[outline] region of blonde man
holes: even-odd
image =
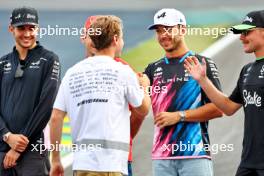
[[[128,104],[132,105],[137,112],[144,117],[148,112],[150,101],[148,95],[141,89],[136,75],[130,67],[121,63],[115,61],[114,58],[120,56],[124,44],[123,40],[122,23],[118,17],[114,16],[100,16],[91,24],[91,29],[101,29],[99,33],[92,33],[91,30],[88,34],[92,42],[88,42],[93,45],[95,55],[78,63],[68,70],[63,80],[56,99],[51,119],[51,143],[55,144],[60,141],[63,118],[67,112],[71,120],[72,136],[74,145],[75,143],[78,149],[74,153],[73,171],[78,176],[88,176],[92,175],[101,176],[120,176],[127,173],[127,163],[129,146],[130,130],[130,113]],[[52,151],[52,163],[51,176],[62,175],[63,171],[58,151]]]

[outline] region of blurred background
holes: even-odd
[[[165,0],[161,1],[155,0],[91,0],[77,0],[73,1],[65,0],[47,0],[43,1],[29,0],[0,0],[0,57],[9,53],[14,45],[14,41],[11,34],[8,32],[9,18],[13,8],[24,6],[28,6],[36,8],[39,12],[39,20],[41,28],[69,28],[73,31],[76,28],[82,28],[87,17],[91,15],[108,14],[112,14],[118,16],[123,20],[125,47],[122,57],[138,71],[143,71],[147,64],[160,58],[164,54],[155,39],[155,32],[147,30],[148,25],[153,24],[153,17],[156,11],[162,8],[175,8],[181,11],[185,14],[189,28],[196,27],[215,29],[213,28],[224,28],[228,29],[231,25],[241,22],[245,15],[252,10],[259,10],[264,7],[264,1],[256,0],[224,0],[220,1],[212,0]],[[229,176],[234,175],[240,160],[243,131],[243,113],[239,112],[234,117],[224,117],[224,119],[218,119],[210,121],[210,135],[212,144],[234,144],[234,151],[230,152],[219,152],[213,156],[215,175],[220,176],[224,175]],[[222,47],[216,47],[212,49],[214,54],[210,55],[217,65],[220,73],[224,92],[230,94],[236,83],[241,67],[246,63],[254,60],[253,55],[245,55],[238,39],[232,40],[227,37],[226,42],[221,43]],[[84,48],[80,42],[80,36],[72,33],[65,35],[45,35],[38,38],[42,45],[58,54],[61,62],[63,76],[67,69],[79,61],[85,58],[85,52]],[[138,135],[134,141],[133,151],[134,157],[133,171],[135,176],[151,176],[151,147],[153,135],[153,118],[151,114],[146,119]],[[186,36],[187,43],[192,50],[198,52],[203,52],[210,46],[217,41],[224,38],[225,36],[212,33],[208,35],[190,35]],[[67,145],[71,145],[69,118],[66,118],[63,130],[63,144]],[[62,154],[67,161],[65,165],[66,169],[66,176],[71,175],[71,165],[72,157],[68,152]]]
[[[55,28],[78,28],[78,29],[82,28],[87,17],[91,15],[100,14],[113,14],[122,18],[124,25],[125,53],[131,49],[152,38],[154,35],[153,31],[148,31],[147,28],[153,21],[153,16],[158,9],[171,7],[181,10],[185,15],[187,19],[187,23],[192,26],[226,26],[241,21],[243,17],[249,10],[262,8],[261,7],[262,2],[258,0],[247,1],[237,0],[225,0],[221,1],[211,0],[188,0],[184,1],[176,0],[166,0],[162,1],[154,0],[136,0],[132,1],[128,0],[109,0],[105,1],[101,0],[78,0],[74,1],[64,0],[47,0],[43,1],[27,0],[14,0],[10,1],[4,0],[0,0],[0,55],[3,55],[11,51],[14,44],[12,37],[8,32],[9,17],[13,8],[21,6],[28,6],[35,7],[39,12],[39,20],[41,28],[48,28],[48,26]],[[62,73],[64,74],[67,68],[84,58],[84,49],[79,39],[79,35],[45,35],[39,40],[43,45],[52,50],[58,54],[62,63]],[[202,37],[207,40],[210,36]]]

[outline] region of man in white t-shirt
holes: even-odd
[[[61,138],[63,119],[66,113],[70,116],[70,121],[72,132],[74,159],[73,164],[73,170],[77,176],[88,176],[90,175],[103,176],[109,175],[114,176],[120,176],[127,173],[127,163],[129,147],[130,131],[130,113],[128,103],[140,114],[144,116],[147,115],[150,104],[150,98],[140,86],[139,82],[144,83],[144,81],[138,80],[137,76],[130,67],[114,60],[114,58],[120,56],[124,44],[123,40],[122,23],[118,17],[112,16],[100,16],[94,21],[89,30],[88,34],[92,41],[93,46],[96,50],[95,55],[78,63],[68,70],[62,81],[55,103],[51,119],[51,142],[53,145],[58,144]],[[59,151],[54,150],[52,153],[52,167],[50,175],[55,176],[63,174],[63,169],[60,160]],[[144,87],[148,85],[141,84]]]

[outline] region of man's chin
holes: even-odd
[[[28,49],[32,48],[34,44],[25,44],[24,43],[20,44],[21,47],[27,49]]]
[[[244,48],[244,52],[248,54],[255,52],[247,48]]]
[[[162,47],[165,51],[170,52],[174,50],[174,47],[172,46],[168,46],[170,45],[165,46],[163,45]]]
[[[168,52],[173,52],[175,50],[172,48],[166,48],[168,49],[164,48],[165,51]]]

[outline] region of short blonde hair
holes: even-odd
[[[90,28],[94,28],[94,30],[98,29],[99,27],[100,31],[100,35],[96,34],[93,34],[89,35],[94,45],[94,46],[97,50],[101,50],[109,47],[111,44],[114,36],[116,35],[119,37],[122,33],[122,23],[121,19],[116,16],[110,15],[101,15],[97,17],[96,20],[92,23]]]

